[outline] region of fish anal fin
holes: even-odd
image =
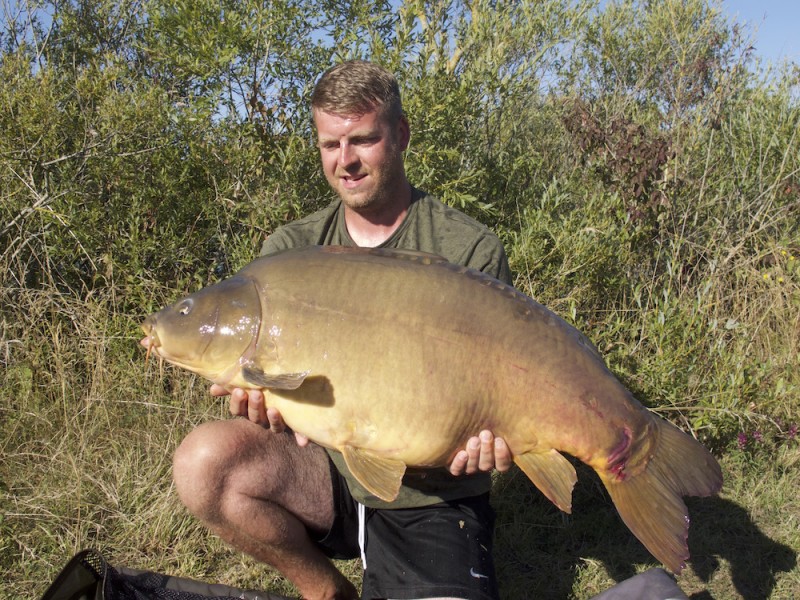
[[[561,510],[567,513],[571,512],[572,489],[577,480],[577,476],[573,465],[561,454],[555,449],[545,452],[537,452],[531,451],[514,457],[515,462],[543,494]]]
[[[610,495],[621,518],[631,531],[655,557],[676,574],[680,573],[689,557],[687,542],[689,523],[688,511],[682,497],[687,495],[696,496],[708,496],[718,492],[722,484],[722,474],[716,459],[697,441],[668,422],[658,419],[657,442],[650,451],[651,455],[645,468],[628,477],[621,477],[610,471],[597,471]]]
[[[353,476],[371,493],[386,502],[391,502],[397,497],[406,468],[406,464],[402,460],[391,459],[379,456],[367,450],[351,446],[346,446],[341,450],[346,463]]]
[[[288,390],[294,390],[300,387],[310,372],[308,371],[296,373],[268,374],[258,367],[249,366],[243,368],[242,375],[246,382],[262,388]]]

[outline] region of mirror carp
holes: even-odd
[[[451,264],[437,256],[402,250],[312,246],[259,258],[228,279],[202,289],[145,319],[143,346],[163,359],[224,386],[263,389],[288,426],[321,445],[340,451],[354,477],[369,491],[387,502],[396,498],[406,468],[447,466],[469,437],[486,428],[506,441],[518,466],[555,506],[569,513],[576,471],[564,452],[591,466],[599,475],[625,524],[652,554],[676,574],[685,566],[689,520],[683,497],[717,494],[722,484],[721,468],[710,452],[691,436],[643,407],[608,369],[597,350],[579,331],[536,301],[486,274]]]

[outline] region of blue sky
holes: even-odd
[[[747,23],[755,32],[755,52],[762,58],[776,62],[784,58],[788,58],[800,63],[800,0],[722,0],[722,9],[739,23]]]

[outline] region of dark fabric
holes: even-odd
[[[45,592],[41,600],[102,600],[102,582],[106,572],[106,563],[100,554],[92,550],[84,550],[76,555],[68,562]]]
[[[450,596],[468,599],[492,599],[498,597],[492,551],[495,514],[489,502],[489,493],[477,496],[418,508],[400,509],[366,509],[366,568],[364,572],[362,598],[416,598]],[[357,503],[349,493],[346,481],[332,465],[333,494],[335,513],[333,528],[316,543],[328,557],[341,559],[359,558]]]
[[[41,600],[219,600],[233,598],[244,600],[288,600],[286,597],[265,592],[252,590],[243,590],[220,584],[211,584],[185,578],[171,576],[150,571],[110,566],[96,550],[84,550],[71,559],[44,594]]]
[[[494,512],[489,503],[489,494],[452,501],[429,507],[393,510],[367,510],[366,551],[367,568],[364,572],[362,598],[419,598],[444,596],[478,600],[498,599],[497,585],[492,555]]]
[[[357,505],[350,493],[345,479],[329,457],[329,463],[332,485],[332,495],[334,506],[334,522],[329,531],[322,537],[318,539],[310,532],[318,547],[330,558],[339,559],[351,559],[360,557],[360,549],[358,543],[358,524]]]

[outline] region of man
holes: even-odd
[[[397,501],[389,505],[370,495],[350,475],[339,453],[326,450],[286,430],[280,416],[261,392],[212,388],[213,395],[230,394],[231,413],[248,418],[205,423],[189,434],[175,453],[174,470],[177,492],[190,511],[229,544],[278,569],[309,599],[359,597],[354,587],[332,564],[328,558],[361,558],[365,562],[363,598],[497,598],[491,550],[494,518],[488,499],[490,469],[508,470],[512,459],[505,442],[486,431],[469,440],[465,449],[457,453],[449,469],[409,470]],[[313,244],[407,248],[438,254],[456,263],[480,269],[510,283],[510,275],[504,251],[498,239],[483,226],[411,186],[404,171],[403,154],[410,140],[409,124],[403,114],[397,82],[390,73],[371,63],[353,60],[330,69],[320,78],[311,100],[323,171],[339,199],[319,212],[278,229],[265,241],[262,254]]]

